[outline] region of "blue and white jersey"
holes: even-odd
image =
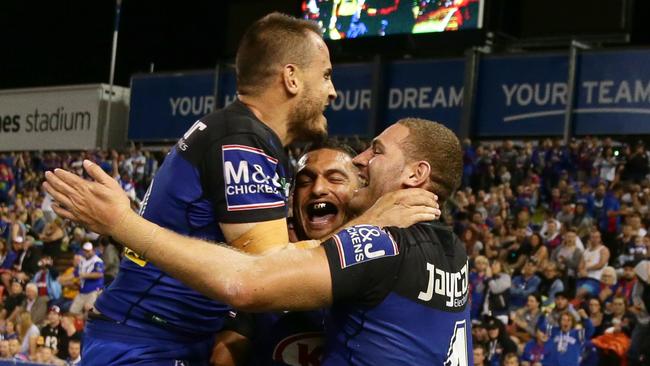
[[[290,172],[287,167],[287,159],[280,140],[274,132],[255,117],[245,105],[237,101],[226,108],[201,118],[185,134],[168,155],[155,176],[143,200],[140,214],[148,220],[177,233],[216,242],[223,242],[224,238],[218,223],[245,223],[267,221],[286,217]],[[127,249],[117,277],[96,301],[96,308],[104,315],[117,322],[151,332],[152,338],[177,339],[204,339],[220,330],[230,307],[224,304],[210,299],[189,288]]]
[[[421,223],[405,229],[391,228],[384,230],[366,224],[346,228],[324,243],[331,271],[334,303],[326,323],[326,345],[323,365],[430,365],[465,366],[473,364],[468,282],[468,260],[464,247],[450,229],[437,223]]]

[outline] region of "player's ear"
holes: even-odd
[[[286,64],[283,69],[283,84],[287,92],[292,96],[298,94],[302,85],[301,81],[299,77],[299,70],[296,65],[292,64]]]
[[[406,171],[408,176],[404,184],[408,187],[421,187],[426,184],[428,180],[431,173],[431,168],[429,163],[425,161],[419,161],[408,164]]]

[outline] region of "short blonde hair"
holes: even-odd
[[[617,275],[616,271],[613,267],[609,266],[607,266],[603,268],[600,281],[608,285],[614,285],[617,281]],[[607,282],[603,280],[603,275],[607,275],[610,279],[612,279]]]

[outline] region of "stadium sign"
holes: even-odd
[[[568,56],[564,54],[550,55],[541,55],[494,57],[486,57],[480,64],[476,110],[475,133],[482,137],[552,135],[562,135],[567,99]],[[587,52],[578,58],[578,71],[576,79],[573,114],[575,133],[579,135],[594,134],[613,134],[650,133],[650,124],[646,121],[650,113],[650,74],[645,66],[650,62],[650,51]]]
[[[90,149],[100,147],[103,142],[102,136],[105,124],[105,110],[108,97],[108,85],[82,85],[77,86],[19,89],[0,91],[0,151],[25,150],[63,150]],[[109,146],[123,146],[126,124],[126,110],[129,96],[128,89],[114,86],[113,93],[112,122],[109,129]]]

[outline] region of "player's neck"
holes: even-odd
[[[248,96],[240,95],[239,100],[250,109],[255,116],[263,123],[273,130],[279,138],[283,146],[285,146],[291,143],[288,131],[287,114],[286,107],[279,101],[275,101],[264,94],[260,96]]]

